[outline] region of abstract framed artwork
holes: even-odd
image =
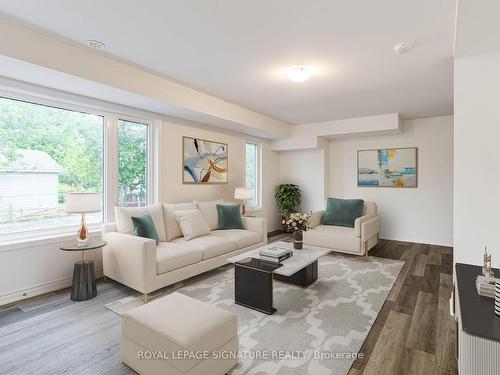
[[[216,142],[203,139],[184,136],[182,149],[183,157],[183,184],[224,184],[228,183],[228,145],[224,143]]]
[[[357,183],[359,187],[384,187],[407,188],[417,188],[418,165],[417,147],[409,147],[407,148],[396,148],[363,150],[358,150],[357,161]]]

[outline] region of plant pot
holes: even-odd
[[[293,238],[294,245],[294,249],[302,249],[303,247],[303,232],[301,231],[294,231]]]

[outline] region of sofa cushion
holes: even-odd
[[[201,250],[181,244],[170,242],[160,242],[157,246],[156,250],[157,270],[157,274],[161,274],[196,263],[202,260],[202,254]]]
[[[157,245],[159,242],[159,237],[154,225],[152,218],[150,213],[147,213],[142,216],[133,216],[131,217],[133,224],[134,230],[134,234],[141,237],[147,238],[154,239]]]
[[[324,215],[323,214],[322,224],[327,225],[344,226],[353,228],[355,220],[362,215],[364,202],[362,199],[348,199],[328,198]]]
[[[323,247],[333,249],[339,249],[350,252],[357,253],[361,252],[361,239],[356,234],[355,230],[353,228],[338,226],[324,225],[320,225],[314,228],[316,229],[304,232],[304,244],[309,245]]]
[[[178,222],[175,215],[175,211],[179,211],[197,208],[195,202],[184,202],[186,203],[163,204],[163,214],[165,226],[166,236],[166,240],[169,241],[182,236],[182,232]]]
[[[198,209],[191,209],[193,210],[176,211],[175,214],[178,222],[182,231],[183,235],[186,240],[190,240],[197,237],[205,235],[210,234],[210,229],[208,225],[201,214]]]
[[[172,241],[174,243],[191,247],[198,250],[202,252],[202,257],[204,260],[224,254],[228,253],[232,251],[236,250],[236,241],[216,235],[211,234],[209,235],[201,236],[188,241],[184,238],[179,238]]]
[[[115,219],[118,233],[134,234],[134,229],[131,217],[134,216],[141,216],[147,213],[150,213],[160,241],[166,241],[166,234],[161,203],[143,207],[115,207]]]
[[[234,229],[244,229],[243,223],[241,218],[240,205],[221,204],[217,204],[218,218],[218,223],[219,229],[223,230]]]
[[[227,230],[216,230],[211,233],[216,236],[220,236],[231,240],[236,242],[236,248],[239,249],[255,244],[261,241],[261,235],[258,233],[246,230],[238,229],[231,229]]]
[[[175,292],[134,309],[122,315],[122,335],[132,340],[146,350],[162,352],[168,354],[187,351],[192,353],[215,351],[231,340],[237,337],[238,326],[236,315],[230,312],[202,302],[177,292]],[[180,373],[187,373],[197,364],[201,362],[202,358],[187,358],[182,360],[174,360],[169,362],[178,369]],[[193,371],[199,375],[204,372]]]
[[[211,201],[196,201],[197,208],[198,208],[212,231],[218,229],[219,229],[218,224],[218,213],[216,205],[218,204],[222,204],[225,202],[221,199],[217,200]]]

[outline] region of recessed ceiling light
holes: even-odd
[[[298,83],[303,82],[307,80],[312,76],[312,72],[310,68],[303,66],[294,66],[287,68],[284,73],[288,78],[290,80]]]
[[[410,51],[412,47],[412,44],[408,42],[404,42],[397,44],[394,48],[395,52],[402,54],[406,53]]]
[[[105,44],[99,41],[95,40],[87,40],[87,45],[92,48],[97,49],[101,49],[105,47]]]

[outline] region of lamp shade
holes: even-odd
[[[100,197],[100,193],[76,192],[65,193],[66,202],[65,211],[72,213],[84,213],[97,212],[101,211]]]
[[[245,200],[252,199],[253,197],[253,191],[254,190],[247,188],[240,187],[235,189],[234,198],[235,199],[241,200]]]

